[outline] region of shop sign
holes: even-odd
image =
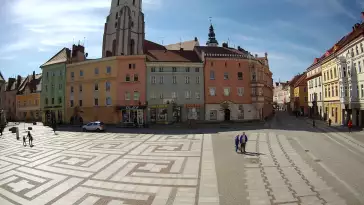
[[[145,106],[120,106],[119,109],[122,110],[134,110],[145,109]]]
[[[198,108],[202,106],[199,104],[185,104],[185,107],[188,108]]]
[[[151,105],[150,108],[166,108],[169,106],[167,105]]]

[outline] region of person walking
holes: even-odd
[[[240,137],[241,151],[242,153],[246,153],[246,149],[244,148],[246,148],[246,144],[248,140],[248,138],[246,134],[245,133],[244,131],[243,133]]]
[[[236,152],[238,152],[240,140],[240,136],[238,134],[235,138],[235,148]]]
[[[27,136],[29,140],[29,143],[30,147],[33,147],[32,141],[33,143],[33,138],[29,130]]]
[[[351,133],[352,131],[352,122],[350,118],[348,121],[348,126],[347,124],[349,132]]]

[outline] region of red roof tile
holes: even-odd
[[[294,87],[297,87],[301,85],[305,84],[307,83],[304,83],[305,78],[306,80],[306,73],[302,73],[304,74],[301,74],[297,80],[294,85]]]
[[[164,46],[151,41],[145,40],[144,39],[143,47],[144,53],[146,53],[150,50],[165,50],[166,48]]]
[[[150,50],[146,53],[147,59],[147,61],[152,62],[201,62],[201,60],[195,51],[189,51],[181,50],[175,51],[177,50],[172,51],[166,50]]]

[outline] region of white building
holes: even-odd
[[[103,44],[103,49],[102,56],[106,57],[124,55],[136,55],[143,54],[143,45],[145,37],[145,30],[144,15],[142,11],[142,0],[112,0],[111,5],[110,13],[106,21],[104,29]]]
[[[342,121],[345,125],[349,118],[352,120],[354,126],[359,126],[364,127],[364,43],[364,39],[363,35],[355,36],[354,37],[352,33],[345,37],[348,39],[349,43],[347,44],[337,52],[337,56],[336,58],[339,71],[340,97],[341,104],[342,110]],[[357,23],[353,28],[353,30],[360,29]]]
[[[320,64],[316,58],[315,61],[307,70],[307,77],[308,97],[309,115],[311,116],[323,118],[324,116],[324,112],[323,107],[324,109],[323,97],[322,76],[322,72]]]

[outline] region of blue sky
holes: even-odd
[[[294,75],[305,70],[312,63],[314,58],[320,56],[337,41],[352,29],[353,24],[361,21],[360,13],[364,7],[364,0],[231,0],[227,1],[215,0],[143,0],[143,9],[145,14],[146,28],[146,39],[160,43],[169,44],[192,39],[196,36],[202,45],[206,43],[209,24],[209,17],[212,17],[217,39],[220,44],[229,40],[229,46],[240,46],[254,54],[262,55],[267,52],[273,74],[275,80],[288,80]],[[5,78],[19,74],[24,75],[30,74],[33,70],[40,72],[39,66],[51,57],[63,47],[71,47],[73,41],[77,42],[86,38],[85,45],[90,58],[97,58],[101,56],[103,28],[106,17],[109,12],[110,0],[0,0],[0,69]]]

